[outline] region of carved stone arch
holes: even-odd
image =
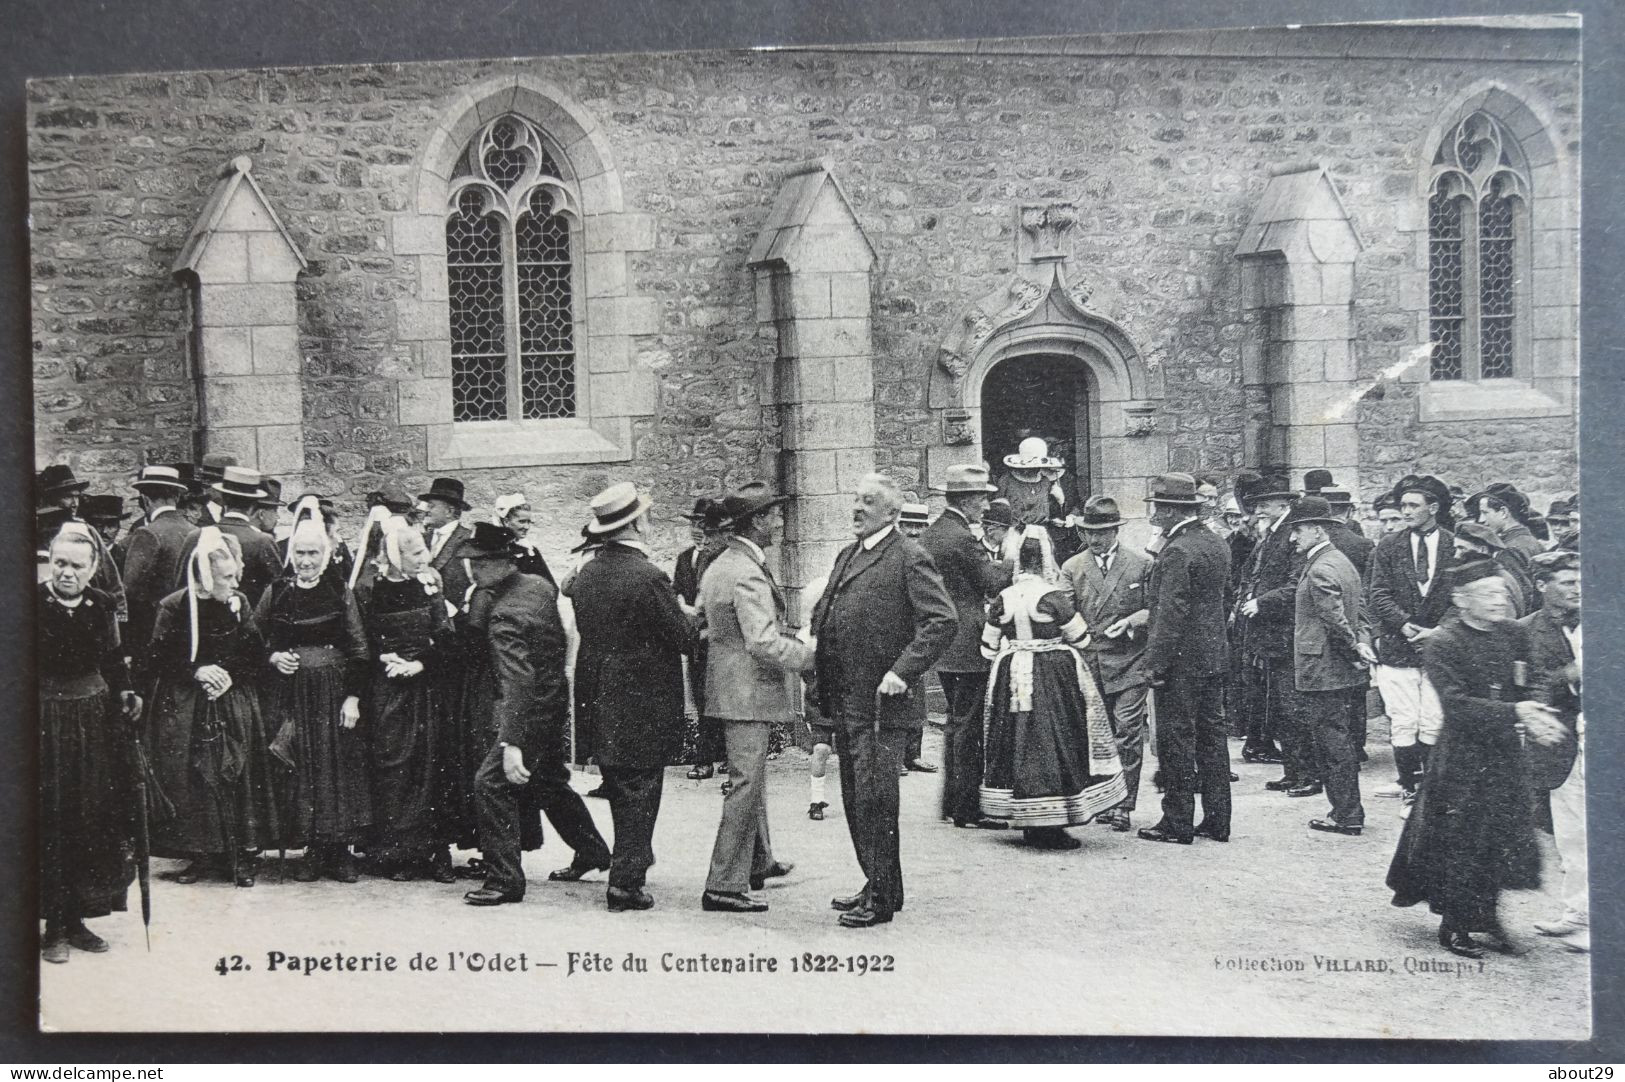
[[[1529,170],[1537,192],[1545,188],[1555,197],[1568,195],[1573,185],[1573,165],[1570,155],[1554,136],[1556,126],[1553,114],[1529,91],[1495,79],[1483,79],[1473,83],[1451,96],[1436,114],[1434,122],[1423,136],[1416,153],[1415,193],[1424,203],[1431,189],[1434,156],[1444,137],[1475,112],[1483,111],[1500,120],[1516,139],[1518,153]]]

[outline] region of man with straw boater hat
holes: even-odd
[[[570,588],[580,639],[575,672],[575,699],[579,758],[595,757],[604,776],[614,827],[614,847],[606,900],[611,912],[650,909],[655,901],[645,888],[647,870],[656,862],[651,842],[661,800],[664,768],[678,760],[684,729],[683,655],[693,653],[698,639],[697,624],[683,613],[668,576],[651,561],[645,540],[650,499],[626,481],[607,488],[592,499],[587,534],[601,544],[595,556],[580,568]]]
[[[971,529],[982,521],[996,487],[990,483],[985,465],[949,465],[943,484],[931,490],[944,495],[948,506],[919,539],[942,577],[958,615],[958,629],[952,641],[935,665],[947,703],[943,756],[942,816],[962,828],[1007,829],[1007,822],[985,818],[980,811],[979,794],[983,765],[983,715],[989,664],[979,648],[988,600],[1010,583],[1011,571],[1006,565],[992,561]]]
[[[274,540],[255,525],[252,517],[269,494],[261,484],[259,471],[236,466],[226,466],[222,472],[221,480],[209,486],[224,508],[219,520],[219,528],[238,539],[243,554],[239,588],[252,604],[257,604],[266,589],[283,571],[282,560]]]
[[[708,565],[701,582],[699,602],[708,631],[705,713],[722,723],[730,779],[700,907],[706,911],[763,912],[769,905],[746,891],[763,889],[767,880],[787,875],[794,865],[774,858],[767,813],[766,768],[771,725],[793,720],[794,700],[791,681],[812,668],[813,646],[798,639],[788,625],[785,597],[775,580],[766,555],[782,520],[780,506],[788,497],[776,496],[764,482],[752,481],[725,495],[718,505],[722,527],[729,532],[726,548]]]
[[[1120,833],[1131,829],[1131,814],[1136,805],[1147,726],[1148,687],[1145,666],[1145,626],[1149,618],[1147,585],[1151,569],[1150,559],[1119,544],[1118,533],[1124,522],[1115,498],[1095,495],[1086,502],[1081,514],[1068,516],[1086,547],[1062,566],[1062,585],[1072,593],[1077,608],[1092,634],[1082,653],[1100,686],[1117,744],[1127,792],[1124,802],[1102,814],[1098,821]]]
[[[173,466],[151,465],[144,467],[130,486],[137,491],[144,519],[126,537],[124,573],[130,616],[125,632],[127,649],[133,654],[146,650],[161,599],[181,587],[183,561],[195,544],[198,531],[179,511],[178,504],[190,495],[190,486]]]

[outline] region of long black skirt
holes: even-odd
[[[52,925],[70,924],[125,909],[127,890],[135,875],[132,857],[133,793],[129,771],[128,739],[117,728],[123,722],[112,714],[107,690],[76,698],[41,697],[42,790],[41,841],[42,916]]]
[[[198,857],[277,846],[281,835],[267,747],[268,739],[255,688],[237,683],[220,698],[210,701],[191,677],[160,681],[154,696],[147,748],[155,782],[152,801],[171,810],[149,819],[152,853],[164,857]]]
[[[440,782],[436,759],[436,742],[445,720],[438,686],[427,676],[389,678],[381,669],[375,672],[365,703],[371,763],[374,833],[369,853],[387,862],[417,861],[427,857],[438,841],[437,820]]]
[[[336,649],[301,647],[301,667],[291,676],[276,674],[269,678],[266,702],[267,717],[277,734],[273,739],[279,759],[288,773],[280,785],[281,813],[287,821],[287,848],[301,848],[313,845],[346,845],[363,840],[373,820],[364,721],[354,729],[341,728],[340,712],[345,696],[346,661]]]

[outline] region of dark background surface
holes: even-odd
[[[5,5],[0,42],[0,225],[0,395],[9,404],[0,423],[0,647],[4,652],[4,723],[0,731],[0,880],[13,903],[0,928],[0,1062],[99,1062],[562,1059],[722,1061],[766,1059],[981,1061],[1499,1061],[1573,1067],[1622,1061],[1622,823],[1619,800],[1625,768],[1618,704],[1625,703],[1619,644],[1625,623],[1619,554],[1625,475],[1618,463],[1617,419],[1625,413],[1618,302],[1625,290],[1621,253],[1619,103],[1625,102],[1620,5],[1614,0],[1538,6],[1490,0],[1367,0],[1355,6],[1339,0],[1174,3],[1094,0],[945,0],[892,6],[867,0],[691,0],[687,2],[576,0],[467,4],[445,0],[122,0],[13,0]],[[36,786],[30,553],[33,460],[29,321],[25,79],[42,76],[876,41],[1067,34],[1513,14],[1578,10],[1585,15],[1582,284],[1582,460],[1588,522],[1586,619],[1593,643],[1586,674],[1594,708],[1590,752],[1595,1037],[1590,1044],[1128,1039],[697,1037],[560,1036],[42,1037],[35,1032],[38,959],[33,836]],[[1380,1002],[1360,1002],[1350,1010],[1381,1013]],[[974,1032],[977,1019],[968,1013],[958,1025]]]

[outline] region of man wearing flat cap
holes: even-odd
[[[1071,590],[1076,607],[1092,634],[1082,653],[1099,684],[1117,744],[1128,796],[1122,803],[1102,814],[1098,821],[1121,833],[1132,829],[1131,814],[1135,810],[1146,735],[1148,689],[1145,665],[1145,626],[1148,621],[1151,560],[1118,544],[1118,532],[1123,523],[1117,502],[1109,496],[1091,496],[1079,514],[1069,517],[1084,542],[1085,550],[1070,558],[1061,569],[1062,586]]]
[[[787,623],[787,604],[769,565],[766,553],[782,523],[781,498],[764,483],[756,480],[728,493],[718,504],[722,525],[729,533],[725,549],[708,565],[700,585],[700,606],[708,632],[704,711],[722,724],[730,780],[700,906],[706,911],[761,912],[769,905],[748,892],[763,889],[766,880],[786,876],[793,866],[774,857],[767,814],[766,769],[771,725],[791,722],[794,711],[793,681],[813,666],[813,646],[798,639]]]
[[[614,824],[614,848],[606,903],[611,912],[651,909],[655,901],[645,889],[646,873],[655,861],[652,839],[661,799],[664,768],[677,760],[681,747],[685,712],[682,658],[692,654],[698,641],[697,625],[682,610],[668,576],[651,561],[645,538],[650,500],[628,482],[614,484],[593,498],[587,532],[600,545],[595,556],[581,567],[570,586],[580,640],[574,676],[579,757],[595,757],[603,773]]]
[[[1146,501],[1152,505],[1151,524],[1162,529],[1165,543],[1151,568],[1148,635],[1144,662],[1150,687],[1155,691],[1158,722],[1157,747],[1165,789],[1160,822],[1137,833],[1144,840],[1189,845],[1197,834],[1225,843],[1230,838],[1231,812],[1228,752],[1223,716],[1223,675],[1226,664],[1226,621],[1224,593],[1229,573],[1229,553],[1225,543],[1199,524],[1201,503],[1194,476],[1176,473],[1155,478]],[[1198,783],[1202,799],[1203,821],[1193,823]]]
[[[987,469],[980,465],[949,465],[943,485],[932,490],[944,495],[948,506],[918,539],[937,569],[958,613],[958,629],[948,649],[937,659],[936,668],[947,702],[941,814],[961,827],[1008,828],[1006,822],[982,817],[978,795],[983,766],[983,714],[989,663],[981,654],[980,641],[988,601],[1011,581],[1007,565],[992,561],[972,531],[972,525],[983,523],[992,491]]]

